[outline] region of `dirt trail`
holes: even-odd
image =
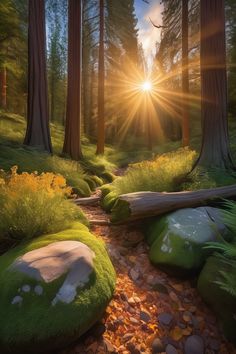
[[[236,354],[236,350],[225,340],[213,314],[202,301],[195,288],[194,281],[182,281],[168,276],[151,265],[148,259],[148,247],[144,241],[143,236],[138,229],[138,225],[132,226],[110,226],[92,225],[92,232],[104,240],[117,273],[117,285],[114,297],[107,309],[102,320],[75,344],[61,354],[93,354],[116,353],[127,354],[152,353],[153,347],[161,349],[160,339],[163,346],[163,353],[184,354],[184,344],[188,336],[195,334],[201,337],[204,341],[207,354]],[[109,218],[98,204],[93,206],[82,206],[83,210],[89,219],[104,220]]]

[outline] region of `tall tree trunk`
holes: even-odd
[[[50,111],[51,121],[54,122],[55,120],[55,78],[54,74],[52,74],[51,79],[50,87],[51,95],[51,107]]]
[[[189,104],[188,100],[189,92],[189,84],[188,53],[188,0],[182,0],[182,96],[183,94],[182,101],[182,146],[189,146]]]
[[[69,0],[69,18],[68,49],[68,83],[67,106],[66,117],[65,136],[63,152],[69,154],[73,160],[78,160],[82,157],[81,144],[81,78],[82,50],[81,46],[82,30],[82,11],[81,0]]]
[[[105,74],[104,51],[104,0],[100,0],[100,25],[99,48],[99,56],[98,79],[98,125],[97,129],[98,131],[97,150],[97,154],[103,154],[104,152],[105,138],[105,131],[104,108],[104,90]]]
[[[38,147],[49,152],[52,152],[49,124],[48,93],[46,74],[46,45],[45,22],[45,5],[44,0],[29,0],[29,20],[28,43],[28,63],[29,67],[28,72],[28,101],[27,124],[27,129],[24,143],[31,146]]]
[[[3,65],[1,69],[0,70],[0,88],[1,92],[0,107],[4,109],[8,108],[7,107],[7,71],[5,66]]]
[[[202,120],[203,136],[200,156],[197,164],[206,167],[229,169],[233,168],[233,164],[230,152],[228,134],[227,111],[227,87],[226,64],[225,22],[225,4],[224,0],[201,0],[201,65],[201,85],[202,107]]]

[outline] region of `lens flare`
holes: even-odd
[[[141,88],[143,91],[148,92],[152,90],[152,83],[149,81],[144,81],[146,82],[142,83]]]

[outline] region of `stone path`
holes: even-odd
[[[140,224],[131,226],[118,226],[92,225],[92,232],[105,241],[117,273],[117,285],[114,297],[106,311],[102,320],[75,344],[70,348],[59,354],[103,354],[107,353],[136,354],[144,353],[189,354],[236,354],[236,350],[225,340],[212,312],[202,301],[195,287],[196,280],[189,281],[172,278],[151,265],[147,257],[148,248],[139,229]],[[89,219],[103,220],[108,218],[98,205],[82,207]]]

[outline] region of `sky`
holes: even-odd
[[[154,27],[151,23],[149,17],[156,25],[161,25],[162,21],[162,17],[161,15],[162,9],[162,5],[160,4],[160,0],[149,0],[149,5],[141,0],[135,0],[135,6],[136,14],[138,19],[139,39],[143,46],[144,52],[147,59],[148,65],[150,66],[152,62],[152,59],[155,53],[155,45],[160,39],[160,34],[161,30]]]

